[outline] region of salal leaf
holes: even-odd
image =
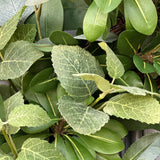
[[[139,32],[146,35],[151,35],[154,31],[157,25],[157,13],[156,9],[152,0],[148,0],[144,1],[145,0],[125,0],[124,6],[125,8],[130,21],[133,27]]]
[[[101,42],[100,44],[99,42],[100,47],[104,50],[105,50],[107,55],[106,60],[107,68],[109,76],[113,78],[114,79],[120,78],[124,73],[125,72],[124,67],[121,62],[118,58],[114,53],[105,42]]]
[[[40,160],[65,160],[64,158],[58,150],[53,147],[53,145],[48,143],[47,141],[39,139],[40,138],[30,138],[28,139],[24,142],[22,146],[21,151],[18,155],[18,156],[17,160],[22,160],[35,159],[35,157]]]
[[[94,82],[86,81],[79,77],[72,76],[74,75],[72,74],[87,73],[92,73],[100,75],[101,75],[103,78],[104,74],[98,63],[95,58],[90,53],[83,49],[77,46],[64,46],[60,45],[58,46],[54,46],[52,52],[52,58],[53,66],[60,82],[61,82],[62,87],[69,93],[69,95],[78,101],[83,101],[92,95],[97,89],[97,88]]]
[[[0,131],[1,131],[3,124],[2,120],[0,118]]]
[[[137,160],[140,155],[158,138],[158,139],[160,138],[160,134],[159,133],[155,133],[153,134],[149,134],[151,135],[144,136],[131,145],[129,149],[126,152],[123,158],[123,160],[134,159],[132,160]],[[147,160],[148,157],[144,157],[147,158],[144,160]],[[152,150],[151,152],[148,153],[152,154]],[[151,157],[150,159],[152,159]]]
[[[85,80],[91,80],[95,82],[98,88],[99,89],[103,92],[104,92],[110,89],[111,87],[110,82],[105,79],[104,78],[100,76],[95,74],[82,73],[80,74],[74,74],[74,76],[83,78]]]
[[[97,6],[102,9],[104,13],[106,13],[110,12],[116,8],[118,7],[118,6],[121,2],[121,0],[115,0],[117,1],[113,0],[94,0]]]
[[[2,50],[10,39],[11,37],[14,33],[17,28],[17,25],[21,16],[25,9],[25,7],[23,8],[16,14],[3,25],[0,29],[0,50]]]
[[[101,8],[98,8],[95,2],[93,1],[91,5],[89,7],[85,15],[83,23],[83,28],[84,34],[87,39],[88,40],[92,42],[99,38],[103,33],[105,30],[106,25],[107,21],[108,14],[103,12]]]
[[[88,135],[97,131],[101,129],[101,127],[105,125],[109,118],[108,115],[106,115],[102,112],[94,109],[89,106],[87,106],[82,103],[78,103],[68,96],[63,96],[59,101],[59,107],[58,107],[60,112],[64,118],[73,129],[77,132],[83,134]]]
[[[18,12],[16,11],[18,11],[25,5],[25,1],[27,0],[3,0],[5,1],[1,1],[0,10],[1,19],[0,20],[0,26],[5,25],[3,24]],[[27,18],[29,15],[33,13],[34,9],[33,7],[27,7],[24,12],[21,19],[19,20],[23,22],[27,19]]]
[[[1,80],[12,79],[17,78],[24,74],[36,60],[43,56],[43,53],[39,51],[30,43],[26,41],[18,41],[10,44],[8,48],[6,49],[4,59],[0,64],[0,78]]]
[[[45,125],[45,124],[50,122],[51,120],[49,116],[47,114],[41,107],[37,105],[30,104],[28,105],[22,105],[18,107],[17,107],[9,114],[8,121],[9,124],[16,127],[20,127],[24,126],[31,127],[39,127]]]
[[[105,109],[104,107],[104,112],[110,115],[114,115],[114,116],[127,119],[131,119],[138,120],[145,123],[152,124],[159,123],[160,121],[159,112],[160,114],[160,105],[158,101],[149,95],[145,96],[134,95],[126,93],[124,94],[120,94],[111,98],[107,103]]]
[[[75,39],[68,33],[61,31],[56,31],[52,33],[51,33],[49,38],[51,42],[58,45],[58,44],[67,45],[77,45],[78,43],[79,42]]]
[[[91,149],[97,152],[105,154],[114,154],[118,152],[119,152],[124,149],[124,145],[123,142],[118,134],[106,128],[102,128],[102,129],[94,134],[89,135],[85,136],[87,135],[82,135],[78,134],[79,137],[83,140],[84,144],[86,143]]]
[[[143,73],[150,73],[155,72],[155,67],[154,69],[153,65],[150,64],[145,62],[141,59],[142,58],[137,55],[134,55],[133,60],[134,63],[138,70]]]
[[[14,160],[12,157],[6,154],[0,150],[0,160]]]
[[[26,6],[32,6],[41,4],[47,2],[49,0],[27,0],[25,3]]]
[[[42,5],[42,9],[40,18],[40,22],[42,37],[48,37],[53,31],[62,30],[63,26],[63,9],[62,2],[59,0],[50,0],[48,1]]]

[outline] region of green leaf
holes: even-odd
[[[40,19],[40,25],[41,29],[42,37],[48,37],[53,31],[62,30],[63,26],[63,9],[62,2],[59,0],[49,0],[49,1],[45,3],[42,5],[42,9]]]
[[[128,57],[133,57],[133,55],[137,53],[138,50],[142,44],[142,43],[144,40],[146,36],[143,35],[139,33],[134,30],[126,30],[122,32],[119,36],[117,45],[119,52],[123,55],[130,56]]]
[[[150,64],[145,62],[141,59],[142,58],[137,55],[134,55],[133,60],[134,63],[138,70],[143,73],[150,73],[155,72],[155,68]]]
[[[49,37],[49,38],[51,42],[57,45],[59,44],[66,45],[77,45],[78,43],[79,42],[75,39],[68,33],[61,31],[54,31],[56,32],[52,32]]]
[[[0,160],[14,160],[12,157],[4,153],[0,150]]]
[[[87,136],[78,134],[79,137],[83,140],[84,144],[86,143],[91,149],[97,152],[105,154],[114,154],[119,152],[124,149],[124,145],[119,135],[112,131],[106,128],[102,128],[102,129],[94,134],[90,135]]]
[[[97,152],[97,159],[95,160],[122,160],[118,154],[110,155],[111,154],[108,155],[104,154],[106,155],[102,154],[98,154]]]
[[[131,145],[130,147],[125,154],[123,158],[123,160],[128,160],[130,159],[137,160],[138,158],[147,148],[148,147],[158,138],[158,139],[160,138],[160,134],[156,133],[152,134],[149,135],[145,136],[144,136]],[[151,154],[152,152],[153,151],[149,152]],[[144,159],[147,160],[146,158],[149,158],[147,157]]]
[[[139,32],[146,35],[151,35],[154,31],[157,25],[157,13],[156,9],[152,0],[125,0],[124,7],[126,10],[126,12],[131,23],[134,28]]]
[[[5,115],[6,117],[5,110],[3,100],[0,94],[0,111],[1,109],[0,115],[0,119],[3,121],[7,120],[6,119]]]
[[[1,131],[3,124],[2,120],[0,118],[0,131]]]
[[[43,52],[51,52],[53,47],[52,45],[48,44],[40,44],[34,43],[33,45],[39,50]]]
[[[95,58],[90,53],[83,49],[77,46],[64,46],[60,45],[58,46],[54,46],[52,52],[52,58],[53,66],[58,77],[58,79],[61,83],[62,87],[68,92],[70,96],[74,98],[78,101],[83,101],[92,95],[97,89],[97,88],[94,82],[86,81],[78,77],[74,77],[73,74],[86,73],[92,73],[100,75],[103,77],[104,76],[103,72]]]
[[[83,28],[84,34],[87,39],[87,40],[92,42],[99,38],[103,33],[105,30],[106,25],[107,21],[108,14],[103,12],[101,8],[98,8],[95,2],[93,1],[91,5],[89,7],[85,15],[83,23]]]
[[[111,83],[102,77],[98,75],[94,74],[83,73],[81,74],[74,74],[74,76],[79,77],[80,77],[85,80],[91,80],[95,82],[98,88],[99,89],[103,92],[104,92],[110,89],[111,88],[110,84]]]
[[[117,1],[113,0],[100,0],[102,1],[98,0],[94,0],[97,6],[102,9],[104,13],[106,13],[110,12],[116,8],[118,7],[118,6],[121,2],[121,0],[115,0]]]
[[[30,160],[35,159],[35,157],[40,160],[65,160],[63,156],[60,154],[58,150],[53,147],[53,145],[48,143],[47,141],[41,140],[38,138],[28,138],[30,139],[26,140],[22,146],[21,152],[18,155],[18,156],[17,160]]]
[[[47,122],[48,124],[51,120],[47,114],[42,108],[37,105],[30,104],[28,105],[24,105],[17,107],[9,114],[8,121],[9,124],[16,127],[20,127],[24,126],[31,127],[39,127],[46,124]]]
[[[2,50],[8,42],[9,41],[11,37],[14,33],[17,28],[17,25],[21,16],[24,11],[26,7],[23,7],[21,10],[10,19],[0,28],[0,50]]]
[[[152,97],[148,95],[146,96],[133,95],[126,93],[124,94],[120,94],[111,98],[107,103],[105,109],[104,107],[104,112],[110,115],[114,115],[114,116],[122,118],[138,120],[145,123],[152,124],[159,123],[160,121],[159,113],[160,111],[160,105],[158,101]]]
[[[31,87],[31,89],[32,89],[36,92],[40,92],[44,93],[55,88],[57,86],[58,80],[57,82],[57,77],[55,77],[55,75],[53,71],[53,68],[47,68],[43,70],[36,74],[31,81],[29,87]]]
[[[113,78],[114,79],[120,78],[124,73],[125,71],[123,66],[121,62],[118,58],[114,53],[105,42],[101,42],[100,44],[99,42],[100,47],[104,50],[105,50],[107,55],[106,60],[107,68],[109,76]]]
[[[34,48],[31,43],[30,43],[26,41],[19,41],[11,43],[5,52],[4,60],[0,63],[0,79],[4,80],[9,79],[13,79],[19,77],[25,73],[36,60],[43,56],[43,53]]]
[[[158,61],[154,60],[154,64],[153,65],[155,69],[159,76],[160,74],[160,61]]]
[[[30,6],[39,5],[48,1],[49,0],[27,0],[25,3],[26,6]]]
[[[102,112],[94,109],[89,106],[85,106],[84,104],[80,103],[78,103],[68,96],[63,96],[59,101],[59,107],[58,107],[60,112],[64,118],[73,129],[77,132],[83,134],[88,135],[97,131],[101,129],[102,125],[103,127],[108,120],[110,118]]]

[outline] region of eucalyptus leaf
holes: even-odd
[[[80,103],[78,103],[68,96],[63,96],[59,101],[59,107],[58,107],[60,112],[64,118],[73,129],[77,132],[83,134],[88,135],[97,131],[101,129],[101,127],[105,125],[105,124],[109,119],[108,115],[105,115],[103,112],[93,109],[89,106],[85,106],[84,104]]]
[[[26,0],[25,4],[26,6],[30,6],[39,5],[48,1],[49,0]]]
[[[97,6],[102,9],[104,13],[106,13],[110,12],[116,8],[117,8],[119,4],[120,4],[122,0],[115,0],[117,1],[113,0],[94,0]]]
[[[146,35],[151,35],[154,31],[156,27],[157,23],[157,14],[155,6],[152,0],[144,0],[146,1],[138,0],[125,0],[124,7],[126,10],[126,12],[131,23],[134,28],[139,32]]]
[[[23,7],[21,10],[10,19],[0,28],[0,50],[2,50],[10,39],[11,37],[14,33],[17,28],[18,23],[20,18],[26,7]]]
[[[4,153],[0,150],[0,160],[14,160],[12,157]]]
[[[126,93],[122,94],[120,94],[113,97],[106,103],[106,107],[104,108],[104,112],[110,115],[114,115],[114,116],[127,119],[131,119],[138,120],[145,123],[152,124],[159,123],[160,121],[159,115],[160,109],[160,105],[158,101],[152,97],[148,95],[146,96],[133,95]]]
[[[43,56],[43,53],[34,48],[31,43],[30,43],[26,41],[19,41],[11,43],[5,52],[4,60],[0,63],[0,79],[4,79],[2,80],[9,79],[13,79],[19,77],[25,73],[36,60]]]
[[[85,15],[83,23],[83,28],[84,34],[87,39],[88,40],[92,42],[99,38],[103,33],[105,30],[106,25],[107,21],[108,14],[103,12],[101,8],[98,8],[95,2],[93,1],[91,5],[89,7]]]
[[[105,42],[101,42],[100,44],[99,42],[99,46],[104,50],[105,50],[107,55],[106,60],[107,68],[109,76],[113,78],[114,79],[120,78],[124,73],[125,72],[124,67],[121,62],[118,58],[114,53]]]
[[[50,144],[46,141],[45,140],[41,140],[38,138],[30,138],[28,139],[23,143],[21,151],[18,155],[18,156],[17,160],[30,160],[35,158],[35,157],[39,159],[40,160],[48,159],[49,160],[65,160],[64,158],[58,150],[54,148],[52,144]]]
[[[21,127],[25,126],[30,127],[39,127],[46,124],[47,122],[48,124],[51,120],[49,116],[47,114],[41,107],[37,105],[30,104],[28,105],[22,105],[18,107],[17,107],[9,114],[8,121],[9,124],[16,127]]]
[[[58,77],[57,77],[59,81],[60,81],[62,86],[66,91],[72,97],[78,101],[83,101],[92,95],[97,89],[97,88],[94,82],[86,81],[81,78],[77,77],[74,77],[73,74],[86,73],[92,73],[97,74],[103,77],[105,75],[104,74],[98,63],[95,58],[90,53],[83,49],[77,46],[64,46],[60,45],[58,46],[54,46],[52,52],[52,58],[53,66]]]

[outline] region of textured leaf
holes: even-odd
[[[104,112],[110,115],[112,115],[123,118],[130,119],[138,120],[145,123],[152,124],[159,123],[160,121],[159,112],[160,114],[160,105],[158,101],[152,97],[148,95],[146,96],[139,96],[133,95],[126,93],[127,94],[122,94],[112,97],[107,103],[105,109],[104,107]]]
[[[29,105],[24,105],[17,107],[9,114],[8,121],[9,124],[16,127],[24,126],[31,127],[39,127],[46,124],[47,122],[48,124],[51,120],[47,114],[40,106],[31,104]]]
[[[114,79],[120,78],[124,73],[125,71],[123,66],[121,62],[111,49],[110,49],[106,43],[102,42],[98,44],[100,45],[100,47],[104,50],[106,51],[107,55],[106,60],[107,68],[109,76],[110,76]]]
[[[73,74],[86,73],[92,73],[100,75],[103,77],[104,76],[103,72],[95,58],[90,53],[83,49],[77,46],[64,46],[58,45],[60,46],[54,46],[52,52],[52,58],[53,66],[60,82],[61,82],[62,87],[68,92],[70,96],[74,98],[78,101],[82,101],[86,99],[92,95],[97,89],[97,88],[94,82],[86,81],[78,77],[74,77]]]
[[[12,157],[4,153],[0,150],[0,160],[14,160]]]
[[[115,0],[117,1],[113,0],[95,0],[96,5],[103,10],[103,12],[107,13],[112,11],[113,10],[118,7],[118,6],[121,2],[121,0]]]
[[[103,92],[104,92],[110,89],[111,87],[109,81],[108,81],[102,77],[98,75],[94,74],[83,73],[81,74],[75,74],[74,76],[83,78],[85,80],[91,80],[95,82],[98,88],[99,89]]]
[[[126,10],[127,14],[132,25],[138,32],[148,35],[151,35],[154,31],[156,27],[157,23],[157,13],[156,9],[152,0],[125,0],[124,6]]]
[[[102,128],[102,129],[94,134],[90,135],[82,135],[78,134],[79,137],[83,140],[84,144],[86,144],[93,150],[100,153],[107,154],[114,154],[118,152],[119,152],[124,149],[124,145],[123,142],[118,134],[106,128]]]
[[[88,40],[92,42],[99,38],[103,33],[105,30],[106,25],[107,21],[108,14],[103,12],[100,7],[99,9],[94,1],[93,1],[91,5],[89,7],[85,15],[83,23],[83,28],[84,34],[87,39]]]
[[[78,43],[79,42],[75,39],[68,33],[61,31],[56,31],[52,33],[51,34],[49,38],[51,42],[57,45],[59,44],[66,45],[77,45]]]
[[[2,50],[10,39],[11,37],[14,33],[17,28],[17,25],[21,16],[25,9],[25,7],[23,8],[16,14],[3,25],[0,29],[0,50]]]
[[[1,16],[0,22],[0,26],[4,25],[4,23],[17,13],[25,4],[25,1],[27,0],[3,0],[2,2],[1,0],[0,11],[0,18]],[[33,14],[31,13],[35,10],[34,9],[33,7],[27,7],[22,16],[21,21],[24,22],[30,14]]]
[[[38,44],[34,43],[33,45],[39,50],[45,52],[51,52],[53,47],[52,45],[48,44]]]
[[[65,160],[63,156],[60,154],[58,150],[53,147],[53,145],[48,143],[47,141],[41,140],[37,138],[28,138],[30,139],[26,140],[22,146],[21,152],[18,155],[18,156],[17,160],[30,160],[35,159],[36,156],[36,159],[41,160]]]
[[[40,22],[42,37],[48,37],[53,31],[62,30],[63,26],[63,9],[62,2],[59,0],[49,0],[49,1],[45,3],[42,5],[42,9],[40,18]]]
[[[26,6],[32,6],[41,4],[47,2],[49,0],[27,0],[25,3]]]
[[[130,146],[130,147],[125,154],[123,158],[123,160],[128,160],[130,159],[137,160],[138,157],[142,154],[144,150],[146,150],[148,146],[149,146],[158,138],[160,138],[160,134],[156,133],[155,134],[151,134],[143,137],[138,140]],[[145,160],[149,160],[147,159],[146,158],[149,158],[147,157],[146,157],[145,159]],[[151,152],[148,153],[152,154],[152,150]],[[152,158],[150,159],[151,160]]]
[[[5,53],[4,59],[0,64],[0,79],[4,80],[9,79],[13,79],[19,77],[25,73],[36,60],[43,56],[43,53],[34,48],[29,42],[25,41],[18,41],[10,44]]]
[[[59,108],[60,112],[64,118],[73,129],[77,132],[83,134],[88,135],[97,131],[101,129],[102,126],[108,121],[109,117],[102,112],[91,108],[90,106],[85,106],[84,104],[80,103],[78,103],[68,96],[63,96],[59,101]]]

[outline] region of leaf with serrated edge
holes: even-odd
[[[104,77],[104,73],[103,73],[102,69],[97,61],[94,56],[93,57],[90,53],[83,49],[77,46],[65,46],[60,45],[58,46],[54,46],[52,52],[52,58],[53,66],[60,82],[61,82],[62,87],[69,93],[69,95],[78,101],[83,101],[92,95],[97,89],[96,85],[94,82],[90,81],[86,81],[79,77],[74,77],[73,74],[88,73],[92,73],[97,74],[103,77]]]
[[[99,89],[103,92],[104,92],[111,88],[109,81],[108,81],[102,77],[98,75],[94,74],[83,73],[81,74],[74,74],[74,76],[83,78],[85,80],[91,80],[95,82],[98,88]]]
[[[63,96],[59,101],[59,107],[60,112],[64,118],[73,129],[77,132],[86,135],[90,135],[88,134],[94,133],[99,130],[100,130],[102,126],[103,126],[108,122],[109,118],[107,114],[106,115],[102,112],[94,109],[89,106],[85,106],[84,104],[80,103],[78,103],[68,96]]]
[[[41,107],[37,105],[30,104],[28,105],[24,105],[17,107],[12,111],[11,112],[9,115],[8,119],[8,123],[13,126],[18,127],[26,126],[29,127],[39,127],[46,124],[50,122],[51,120],[47,114]]]
[[[105,109],[104,107],[104,112],[110,115],[114,115],[114,116],[127,119],[131,119],[138,120],[145,123],[152,124],[159,123],[160,121],[160,115],[159,117],[160,111],[160,105],[158,101],[152,97],[148,95],[146,96],[139,96],[126,93],[122,94],[120,94],[111,98],[106,104]]]
[[[49,0],[27,0],[25,3],[26,6],[32,6],[41,4],[47,2]]]
[[[22,160],[22,159],[24,160],[35,159],[36,156],[36,159],[41,160],[65,160],[61,153],[55,148],[54,149],[53,144],[49,144],[47,141],[38,139],[39,138],[28,138],[30,139],[26,140],[22,146],[21,151],[18,155],[18,156],[17,160]]]
[[[26,41],[16,41],[18,42],[14,42],[9,45],[5,52],[4,60],[0,63],[0,79],[3,80],[12,79],[17,78],[24,74],[36,60],[43,56],[43,53],[39,51],[30,43]]]
[[[14,160],[12,157],[4,153],[0,150],[0,160]]]
[[[0,28],[0,50],[2,50],[10,39],[11,37],[14,33],[17,27],[18,22],[21,16],[25,9],[25,7],[23,8],[9,20]]]
[[[99,45],[102,49],[106,51],[107,54],[106,59],[107,68],[109,76],[113,78],[114,79],[120,78],[124,73],[125,72],[124,67],[121,62],[118,58],[114,53],[105,42],[101,42],[100,44],[99,42]]]

